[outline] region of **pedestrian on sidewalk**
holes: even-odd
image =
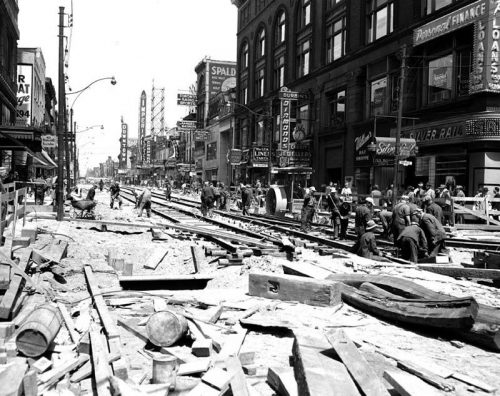
[[[119,182],[112,182],[111,186],[110,187],[110,199],[111,197],[110,208],[114,210],[114,205],[115,201],[117,201],[119,205],[120,210],[123,202],[120,196],[120,187],[118,183]]]
[[[150,218],[151,216],[151,200],[152,196],[151,191],[147,186],[138,197],[139,212],[138,217],[142,217],[143,210],[145,209],[146,211],[147,217]]]
[[[428,247],[427,240],[423,231],[419,226],[417,222],[412,222],[409,226],[405,227],[399,235],[396,242],[397,246],[401,249],[401,257],[406,260],[416,263],[420,256],[427,257],[428,255]]]
[[[314,186],[310,186],[308,190],[310,190],[305,194],[304,199],[303,206],[301,214],[301,231],[306,232],[310,231],[313,218],[315,213],[316,201],[314,197],[316,190]]]

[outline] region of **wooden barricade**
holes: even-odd
[[[27,188],[15,189],[15,183],[4,185],[6,192],[0,192],[0,247],[3,243],[1,238],[5,230],[12,223],[12,237],[15,237],[16,231],[16,224],[18,219],[23,219],[23,226],[25,225],[26,205]]]
[[[496,225],[500,226],[500,221],[494,219],[492,216],[500,216],[500,210],[491,210],[491,203],[495,203],[500,202],[500,199],[487,197],[452,197],[454,212],[454,214],[469,218],[471,217],[475,220],[480,220],[485,221],[487,225]]]

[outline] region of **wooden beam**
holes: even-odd
[[[80,338],[75,328],[75,325],[65,305],[59,302],[57,304],[65,323],[66,327],[67,328],[70,335],[70,337],[73,342],[73,343],[78,344]]]
[[[230,378],[231,389],[233,396],[250,396],[249,386],[248,386],[245,375],[238,357],[234,356],[226,358],[226,367],[231,379]]]
[[[147,258],[145,265],[144,263],[144,268],[148,269],[155,270],[162,261],[166,256],[168,254],[168,250],[162,246],[157,246],[153,251],[151,255]]]
[[[95,329],[91,329],[90,332],[91,349],[93,366],[94,382],[95,388],[98,396],[111,396],[110,384],[108,379],[112,374],[108,361],[108,352],[102,340],[100,333]]]
[[[0,319],[9,320],[13,311],[16,301],[19,296],[24,284],[24,280],[26,275],[25,272],[29,260],[24,260],[20,262],[18,267],[18,271],[14,272],[14,268],[12,268],[11,275],[11,279],[10,285],[8,289],[5,294],[1,297],[0,306]]]
[[[417,377],[402,371],[392,370],[386,370],[384,373],[384,377],[396,390],[401,396],[437,396],[442,394],[439,392],[427,384]]]
[[[282,267],[285,274],[292,275],[302,276],[320,280],[325,280],[328,276],[332,275],[333,272],[317,266],[313,264],[309,263],[303,261],[299,263],[283,263]]]
[[[89,355],[84,354],[80,354],[78,358],[71,359],[64,363],[60,366],[38,376],[38,379],[41,384],[41,386],[39,390],[40,394],[47,390],[58,382],[62,378],[67,374],[77,369],[89,360]]]
[[[297,383],[295,379],[293,368],[289,367],[283,368],[272,368],[268,368],[267,381],[270,385],[276,392],[278,396],[298,396],[298,390]]]
[[[333,282],[311,279],[298,276],[286,275],[278,275],[271,273],[249,273],[249,295],[285,301],[296,301],[310,305],[321,306],[331,306],[340,304],[341,300],[341,292],[340,284]]]
[[[322,334],[309,331],[307,334],[303,333],[295,333],[295,338],[292,350],[294,358],[294,371],[298,386],[298,394],[301,396],[361,396],[350,376],[347,370],[343,364],[331,358],[326,356],[322,353],[331,348],[330,344]]]
[[[94,276],[92,269],[89,265],[84,266],[84,270],[87,281],[88,287],[91,295],[95,303],[95,305],[100,317],[107,336],[110,339],[114,337],[119,337],[119,331],[116,325],[109,314],[108,310],[103,297],[99,289],[97,281]]]
[[[491,269],[469,268],[461,267],[457,266],[443,265],[431,265],[421,264],[417,266],[423,270],[427,271],[456,278],[474,278],[481,279],[500,280],[500,270]]]
[[[326,337],[344,364],[354,380],[365,396],[389,396],[389,393],[382,382],[361,353],[354,344],[348,337],[343,330],[339,330],[335,331],[332,331],[326,334]]]

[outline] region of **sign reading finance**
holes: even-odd
[[[186,94],[178,93],[177,96],[177,105],[195,107],[197,99],[197,95],[193,94]]]
[[[484,92],[500,92],[500,19],[500,0],[479,0],[432,21],[414,30],[413,39],[414,47],[474,23],[473,58],[473,64],[469,79],[469,94]]]

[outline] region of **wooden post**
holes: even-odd
[[[484,198],[484,207],[486,218],[487,225],[491,224],[490,223],[489,212],[488,197],[487,194]]]

